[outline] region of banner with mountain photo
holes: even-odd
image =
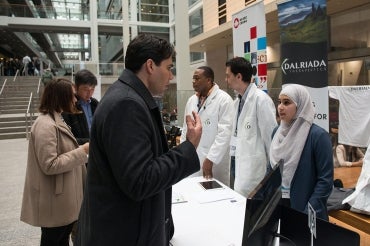
[[[326,12],[327,8],[326,0],[282,0],[278,2],[278,18],[280,26],[281,58],[282,80],[282,85],[291,83],[300,84],[306,86],[310,93],[315,107],[315,118],[314,122],[328,131],[329,122],[328,117],[328,63],[327,59],[328,49],[328,29],[327,16]]]

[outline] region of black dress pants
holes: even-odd
[[[65,226],[57,227],[51,227],[49,228],[45,227],[41,227],[41,233],[42,231],[40,246],[69,246],[69,236],[72,230],[73,224],[75,223],[71,223],[71,224]]]

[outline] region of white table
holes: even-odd
[[[240,246],[242,242],[246,198],[224,185],[224,189],[208,190],[204,190],[197,182],[205,180],[201,177],[194,177],[185,179],[173,186],[173,195],[174,199],[180,197],[186,201],[179,203],[173,203],[172,208],[172,213],[175,226],[175,233],[171,243],[175,246],[195,246],[199,245],[226,246]]]

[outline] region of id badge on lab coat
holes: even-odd
[[[235,156],[236,144],[236,136],[231,136],[230,143],[230,156]]]
[[[289,200],[290,196],[290,188],[287,188],[282,186],[281,188],[282,194],[282,198],[288,198]]]

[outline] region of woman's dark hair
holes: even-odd
[[[75,84],[77,88],[81,85],[97,86],[97,79],[95,75],[90,71],[86,69],[83,69],[79,71],[75,74]]]
[[[75,96],[73,90],[73,83],[69,80],[62,78],[57,78],[59,79],[54,79],[48,83],[44,89],[41,99],[41,102],[39,108],[39,112],[44,114],[48,114],[53,115],[54,111],[59,113],[62,112],[75,113],[76,109],[74,105],[73,100]]]
[[[231,59],[226,62],[226,67],[230,67],[230,71],[235,75],[237,75],[239,72],[242,76],[242,81],[250,83],[251,81],[252,75],[256,75],[257,71],[256,67],[251,65],[251,63],[246,59],[242,57],[236,57]]]
[[[125,67],[135,73],[140,70],[141,66],[149,59],[152,59],[157,66],[159,66],[163,60],[170,58],[172,56],[174,59],[175,53],[174,47],[166,40],[153,35],[148,34],[140,34],[133,39],[128,45],[125,57]]]

